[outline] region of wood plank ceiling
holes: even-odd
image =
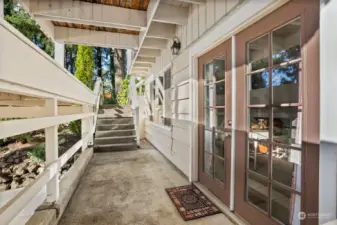
[[[110,32],[115,33],[119,33],[135,35],[139,35],[139,31],[123,29],[114,28],[108,27],[94,26],[92,25],[78,24],[63,22],[53,21],[51,22],[55,25],[53,26],[64,27],[80,29],[92,30],[99,31]]]
[[[115,6],[120,7],[146,11],[148,7],[149,3],[149,0],[79,0],[81,1],[94,3],[99,4],[103,4]]]

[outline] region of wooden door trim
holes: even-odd
[[[208,52],[198,58],[198,89],[202,91],[198,91],[198,156],[198,179],[202,184],[202,182],[210,183],[210,177],[207,177],[207,175],[203,175],[204,158],[203,153],[204,139],[204,135],[200,135],[204,130],[204,121],[203,102],[204,100],[203,91],[204,86],[203,81],[204,65],[213,61],[213,60],[222,56],[225,56],[225,91],[227,87],[226,84],[230,84],[230,92],[231,90],[231,80],[230,80],[232,73],[232,50],[231,39],[224,42]],[[223,199],[225,204],[229,206],[230,202],[230,158],[231,150],[230,146],[231,140],[224,143],[228,147],[225,147],[225,158],[224,156],[225,164],[225,186],[226,191],[223,193],[215,193],[216,188],[210,186],[208,187],[218,198]],[[227,114],[231,116],[231,107],[225,106],[225,132],[232,132],[231,127],[227,124],[226,120]],[[230,96],[228,99],[226,97],[225,101],[231,100],[227,103],[232,105],[231,98]]]

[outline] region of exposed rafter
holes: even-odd
[[[137,63],[149,63],[154,64],[156,62],[155,57],[146,57],[138,56],[135,61]]]
[[[179,1],[193,4],[205,4],[207,0],[176,0]]]
[[[157,10],[153,19],[153,21],[164,23],[174,24],[181,25],[185,25],[187,24],[189,9],[184,7],[180,7],[172,5],[166,4],[159,4],[159,6]]]
[[[151,68],[152,66],[152,64],[150,63],[141,63],[136,61],[135,65],[134,63],[134,69],[135,67],[140,68]]]
[[[159,57],[161,55],[161,51],[160,50],[152,49],[141,48],[139,51],[138,55],[141,56]]]
[[[35,0],[31,0],[30,5],[30,12],[37,18],[42,18],[48,20],[60,21],[64,22],[85,24],[97,26],[111,27],[140,30],[146,27],[147,21],[145,11],[136,10],[113,6],[86,2],[74,1],[57,1]]]
[[[154,38],[158,38],[167,39],[171,40],[175,35],[175,33],[176,25],[170,24],[166,24],[155,22],[153,22],[149,28],[149,30],[147,34],[147,37]]]
[[[165,49],[167,46],[167,42],[168,44],[167,40],[163,39],[151,38],[146,37],[146,38],[143,43],[142,47],[144,48],[153,49]]]

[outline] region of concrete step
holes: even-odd
[[[94,144],[95,145],[103,145],[110,144],[127,143],[132,143],[136,142],[136,136],[134,135],[130,135],[132,136],[120,136],[102,137],[98,137],[100,138],[95,137]]]
[[[99,145],[95,145],[94,147],[94,151],[95,153],[106,152],[123,151],[129,150],[133,150],[138,149],[138,146],[136,142],[132,143],[123,143],[115,144]]]
[[[95,136],[95,138],[108,137],[113,137],[126,136],[135,135],[135,130],[131,129],[129,130],[117,130],[101,131],[96,131]]]
[[[99,131],[118,130],[130,130],[135,128],[134,125],[135,124],[113,124],[109,125],[110,124],[106,125],[97,125],[97,126],[96,130]]]
[[[125,110],[123,109],[130,110],[131,108],[131,106],[130,105],[126,105],[110,104],[105,104],[101,106],[100,107],[100,108],[105,109],[114,109]]]
[[[118,124],[133,124],[134,122],[133,118],[131,117],[127,117],[123,118],[98,118],[97,121],[97,125],[101,125]]]

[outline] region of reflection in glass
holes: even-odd
[[[204,74],[204,80],[206,84],[210,82],[212,82],[213,72],[213,65],[214,64],[210,63],[205,65]]]
[[[271,216],[275,218],[281,222],[286,225],[295,224],[300,224],[300,222],[298,216],[297,216],[300,211],[301,205],[301,197],[297,194],[273,184],[271,190]]]
[[[208,173],[209,175],[213,176],[213,157],[212,155],[205,152],[204,155],[204,172]]]
[[[205,129],[211,129],[213,126],[213,121],[212,123],[214,115],[213,114],[213,109],[211,108],[205,108],[204,113],[204,121]]]
[[[273,95],[273,103],[275,104],[290,103],[298,103],[299,101],[299,87],[298,80],[299,68],[299,64],[291,64],[293,65],[289,65],[280,67],[273,69],[272,73],[273,73],[272,77]]]
[[[250,170],[255,172],[266,177],[268,177],[268,161],[269,149],[269,145],[252,140],[250,140],[248,146],[248,159],[249,157],[248,163],[248,167]]]
[[[212,131],[204,130],[204,150],[205,152],[209,152],[212,153],[213,151],[213,142],[212,137],[213,139]]]
[[[215,82],[220,80],[224,80],[225,78],[225,61],[222,59],[217,59],[213,61],[214,68],[214,72]]]
[[[299,107],[283,107],[281,108],[273,108],[273,121],[274,125],[273,130],[273,141],[278,143],[282,143],[292,145],[301,146],[302,139],[301,134],[301,129],[302,113]]]
[[[262,210],[266,212],[267,212],[268,198],[268,184],[266,180],[259,177],[250,173],[248,173],[247,182],[247,200]]]
[[[215,135],[215,144],[214,142],[215,146],[214,145],[215,149],[215,155],[219,156],[220,157],[224,158],[224,149],[225,139],[225,135],[224,133],[220,133],[216,132]]]
[[[216,106],[224,106],[225,104],[225,83],[223,82],[218,83],[214,84],[216,85]]]
[[[294,149],[290,149],[277,146],[273,146],[272,155],[272,179],[294,189],[300,192],[301,190],[301,151],[299,151]]]
[[[204,107],[210,107],[214,106],[213,100],[214,98],[214,89],[213,85],[206,85],[208,86],[204,86]]]
[[[269,100],[269,75],[267,71],[265,71],[260,73],[249,75],[248,78],[249,98],[249,103],[250,105],[259,104],[268,104]]]
[[[299,18],[294,21],[272,32],[273,59],[273,65],[299,58],[301,56],[300,39],[300,33],[301,25],[300,20]]]
[[[267,109],[265,108],[250,108],[249,111],[249,119],[250,127],[249,138],[256,139],[269,139],[269,114]]]
[[[215,115],[216,122],[215,120],[214,122],[214,126],[216,126],[216,129],[219,130],[224,130],[225,123],[224,125],[225,118],[224,109],[224,108],[216,108],[218,109],[214,109]]]
[[[224,183],[225,183],[225,169],[224,160],[216,157],[214,157],[214,177],[218,180]]]
[[[248,43],[248,60],[249,66],[248,71],[250,72],[264,68],[268,67],[268,57],[269,53],[268,44],[268,34],[264,36],[259,38]]]

